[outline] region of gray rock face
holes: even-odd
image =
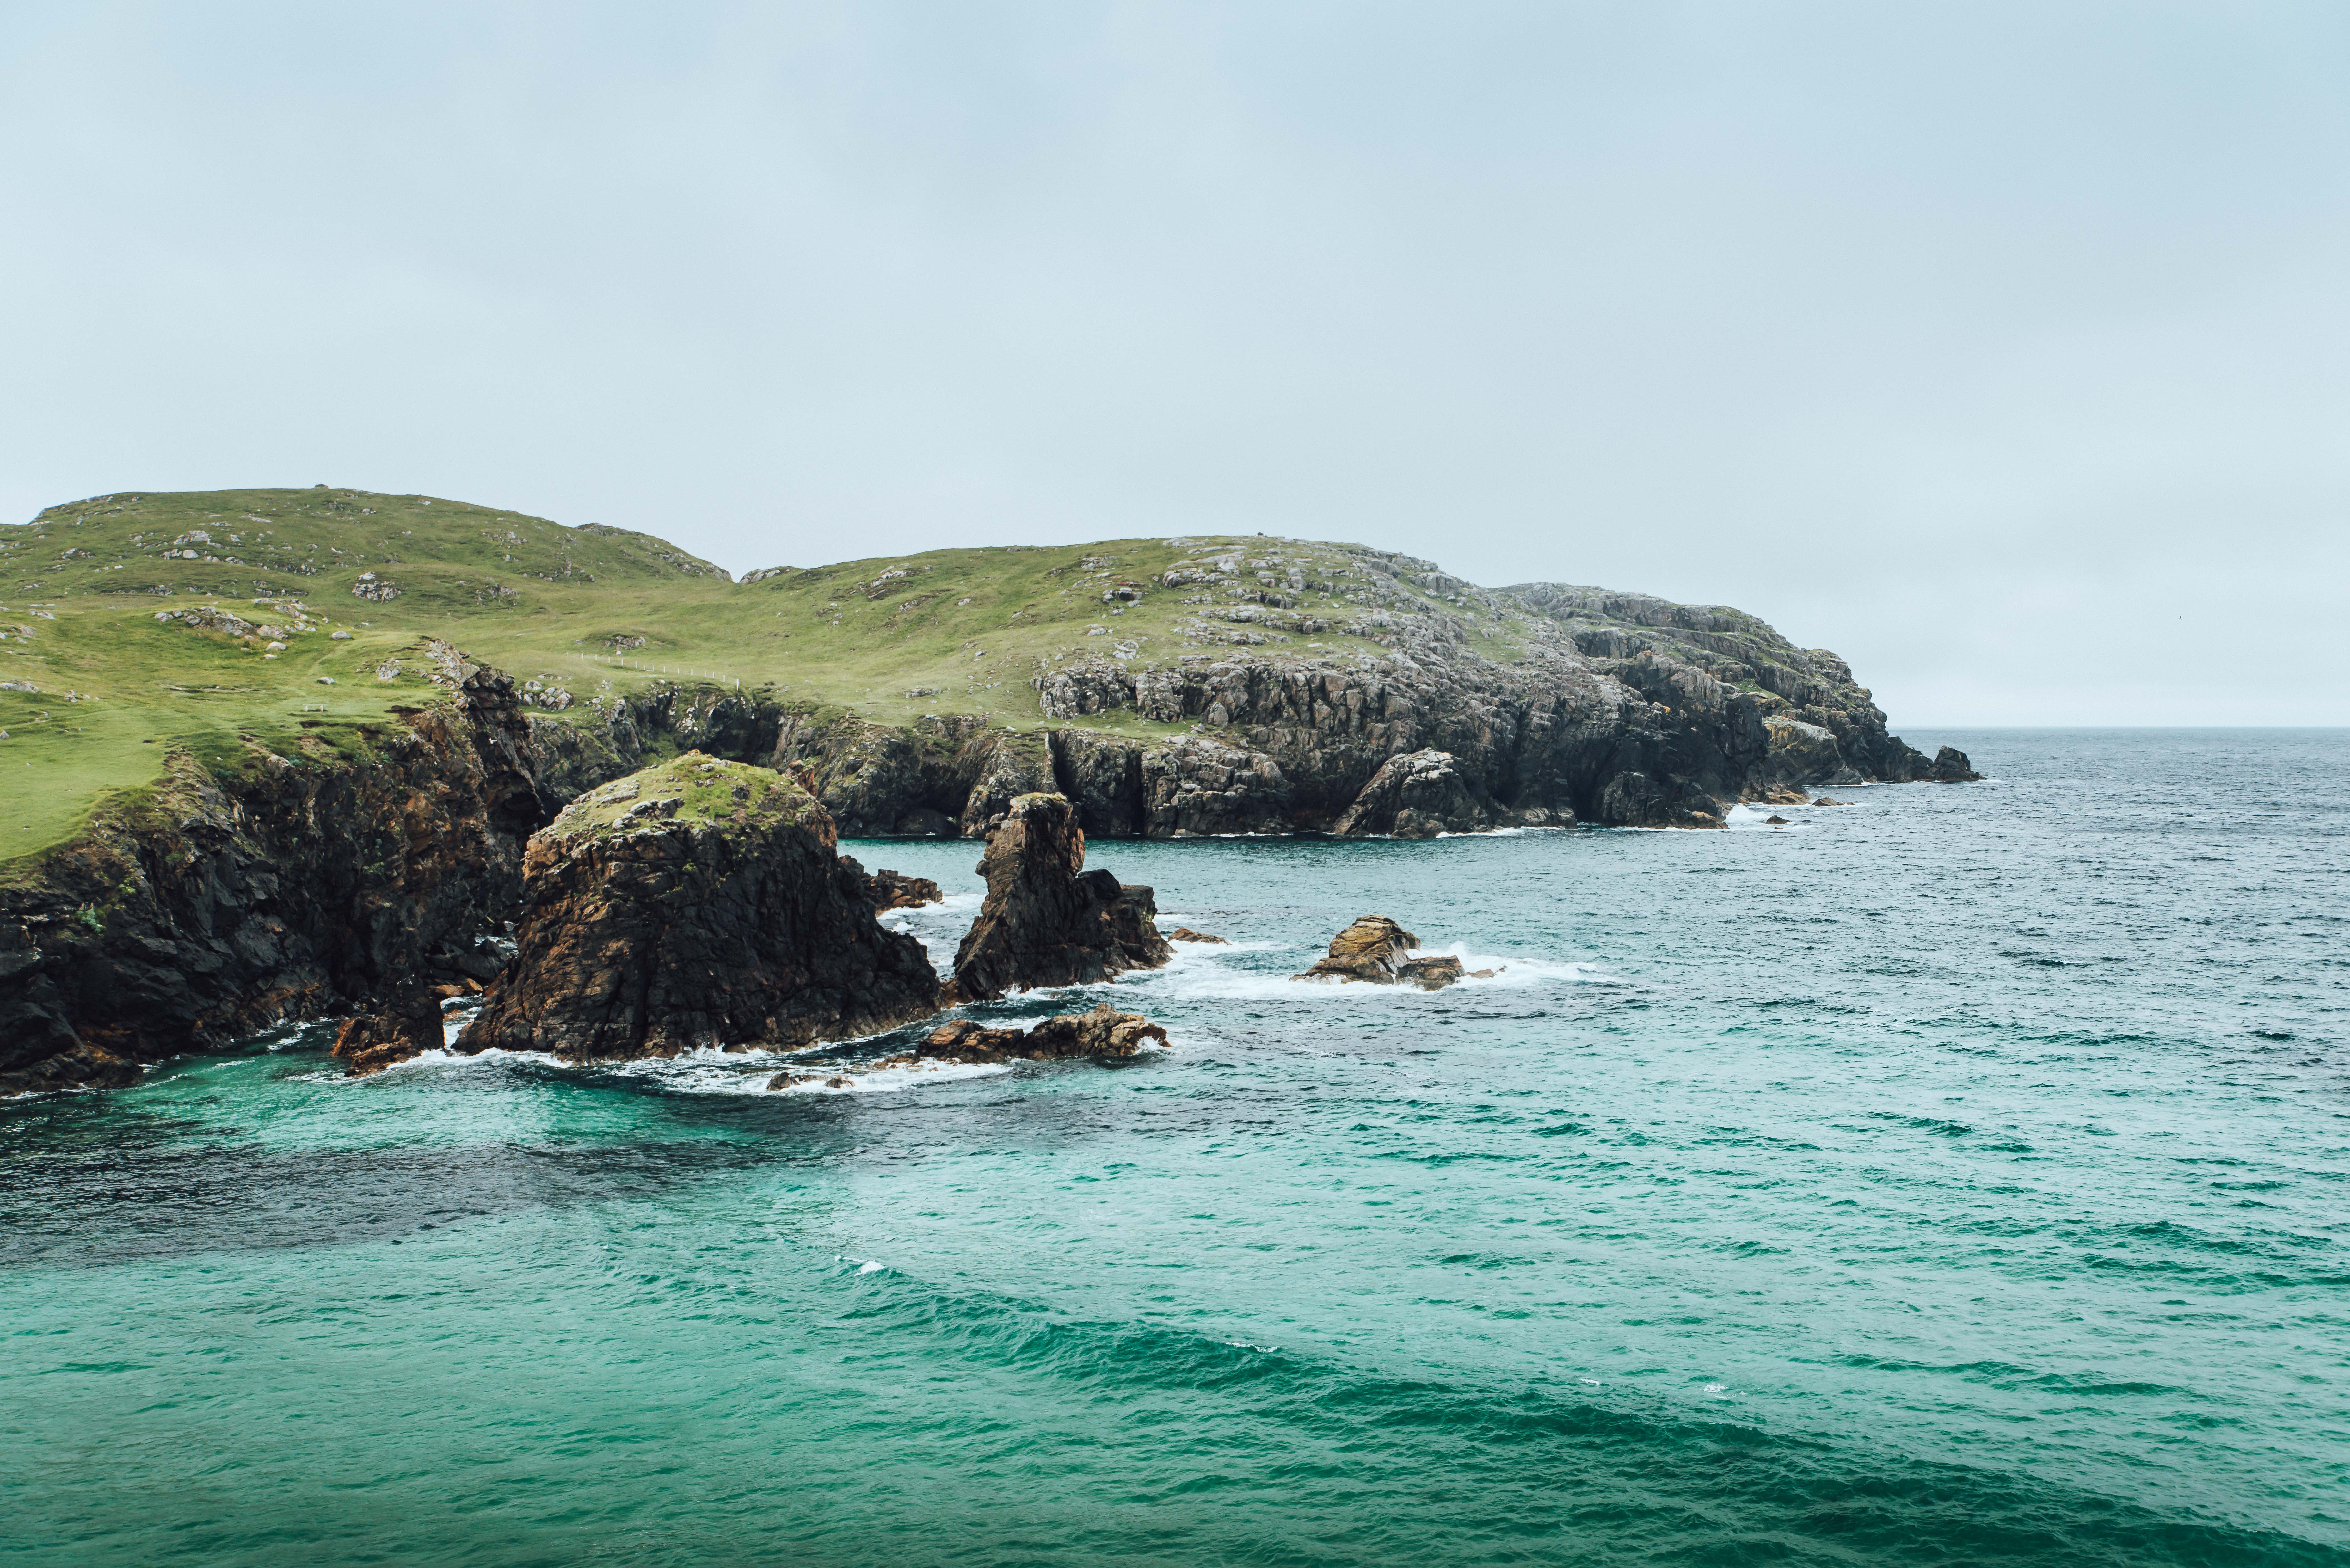
[[[1345,561],[1327,576],[1284,560],[1256,559],[1244,547],[1217,544],[1150,582],[1109,589],[1185,594],[1180,648],[1052,662],[1033,679],[1043,730],[970,717],[929,717],[899,729],[793,710],[759,696],[657,687],[610,710],[602,733],[554,744],[609,756],[577,772],[589,783],[628,770],[654,735],[781,770],[801,765],[846,835],[954,832],[982,837],[1019,794],[1055,791],[1072,801],[1084,831],[1097,838],[1334,832],[1355,836],[1548,825],[1718,826],[1730,802],[1859,781],[1963,780],[1971,766],[1930,761],[1887,732],[1884,716],[1833,652],[1798,648],[1746,613],[1556,583],[1484,590],[1414,558],[1351,547],[1315,546]],[[1105,732],[1103,721],[1190,728],[1157,737]]]
[[[1492,826],[1500,814],[1473,780],[1464,777],[1450,753],[1430,749],[1388,759],[1331,829],[1338,836],[1384,835],[1398,837],[1430,837],[1445,831],[1470,831]]]

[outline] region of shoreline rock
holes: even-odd
[[[832,820],[799,784],[773,772],[691,753],[580,798],[529,842],[515,957],[454,1049],[546,1050],[567,1061],[624,1060],[769,1044],[795,1046],[878,1033],[937,1011],[938,981],[918,940],[879,926],[866,877],[838,857]]]
[[[868,874],[856,858],[842,855],[841,862],[862,878],[876,913],[941,902],[944,897],[939,884],[931,879],[910,877],[887,867]]]
[[[1308,970],[1290,978],[1300,981],[1386,984],[1413,983],[1426,990],[1437,990],[1469,977],[1461,961],[1449,955],[1409,956],[1419,947],[1419,938],[1387,916],[1362,916],[1331,940],[1327,953]],[[1479,979],[1494,971],[1478,971]]]
[[[980,915],[958,948],[945,999],[951,1003],[999,999],[1010,991],[1095,982],[1131,970],[1161,967],[1172,959],[1172,950],[1155,927],[1155,901],[1150,888],[1123,885],[1107,870],[1084,871],[1085,837],[1070,802],[1058,794],[1031,793],[1014,797],[989,838],[978,869],[989,885]]]

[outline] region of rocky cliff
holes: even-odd
[[[1506,826],[1719,826],[1727,803],[1830,784],[1963,779],[1967,761],[1930,761],[1887,732],[1884,715],[1834,653],[1799,648],[1744,612],[1557,584],[1481,589],[1418,559],[1347,546],[1313,545],[1310,569],[1292,542],[1268,541],[1261,556],[1218,545],[1120,595],[1177,595],[1188,610],[1177,648],[1151,655],[1132,643],[1040,659],[1032,678],[1040,723],[940,713],[889,726],[756,692],[657,685],[546,732],[543,762],[553,788],[573,772],[594,777],[668,743],[805,772],[845,834],[983,834],[1023,793],[1065,794],[1092,838],[1303,833],[1416,836]]]
[[[530,732],[510,680],[488,669],[452,660],[444,697],[388,726],[310,734],[280,753],[252,742],[221,755],[173,754],[160,783],[102,809],[83,838],[29,865],[0,890],[0,1092],[129,1082],[146,1064],[182,1053],[217,1051],[280,1022],[336,1014],[430,981],[488,977],[503,959],[494,945],[518,902],[523,844],[548,812],[536,789]]]

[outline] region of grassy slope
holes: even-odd
[[[0,691],[0,862],[72,836],[105,793],[151,783],[169,747],[234,748],[242,735],[283,750],[306,725],[338,728],[375,721],[432,689],[408,667],[391,682],[375,672],[427,634],[580,701],[670,678],[771,686],[778,697],[897,722],[924,712],[987,713],[1013,725],[1041,722],[1031,679],[1039,669],[1132,646],[1137,665],[1209,648],[1178,628],[1199,608],[1157,581],[1169,568],[1212,551],[1304,566],[1315,580],[1362,585],[1367,579],[1352,548],[1255,536],[1112,541],[1069,547],[979,547],[851,562],[741,584],[661,540],[449,501],[324,488],[105,496],[47,509],[30,526],[0,528],[0,681],[37,684],[39,694]],[[155,623],[155,612],[214,603],[256,623],[277,620],[255,597],[299,597],[323,623],[277,653],[220,634]],[[1367,652],[1353,637],[1266,632],[1265,652]],[[1460,612],[1412,585],[1382,576],[1375,586],[1395,608]],[[1360,606],[1310,589],[1297,607],[1341,625],[1363,613]],[[1522,647],[1506,622],[1488,615],[1473,626],[1493,657],[1513,658]],[[380,604],[353,595],[365,572],[399,586],[399,597]],[[1091,722],[1139,735],[1157,729],[1128,712]],[[1140,591],[1133,605],[1104,603],[1103,594],[1125,583]]]

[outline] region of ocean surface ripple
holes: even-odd
[[[1108,998],[1167,1024],[1175,1048],[1128,1065],[867,1073],[904,1034],[820,1051],[853,1085],[767,1093],[775,1057],[718,1055],[590,1071],[536,1057],[429,1058],[359,1083],[338,1077],[320,1026],[256,1039],[246,1055],[175,1063],[133,1090],[0,1104],[0,1564],[1390,1563],[2350,1563],[2350,732],[1953,732],[1993,783],[1835,789],[1847,808],[1741,808],[1728,832],[1534,832],[1368,845],[1270,840],[1094,845],[1089,863],[1156,888],[1163,918],[1232,938],[1154,973],[977,1010],[1023,1019]],[[1437,993],[1293,983],[1333,931],[1375,911],[1498,974]],[[945,958],[977,908],[974,845],[887,842],[854,852],[951,888],[946,907],[891,916]]]

